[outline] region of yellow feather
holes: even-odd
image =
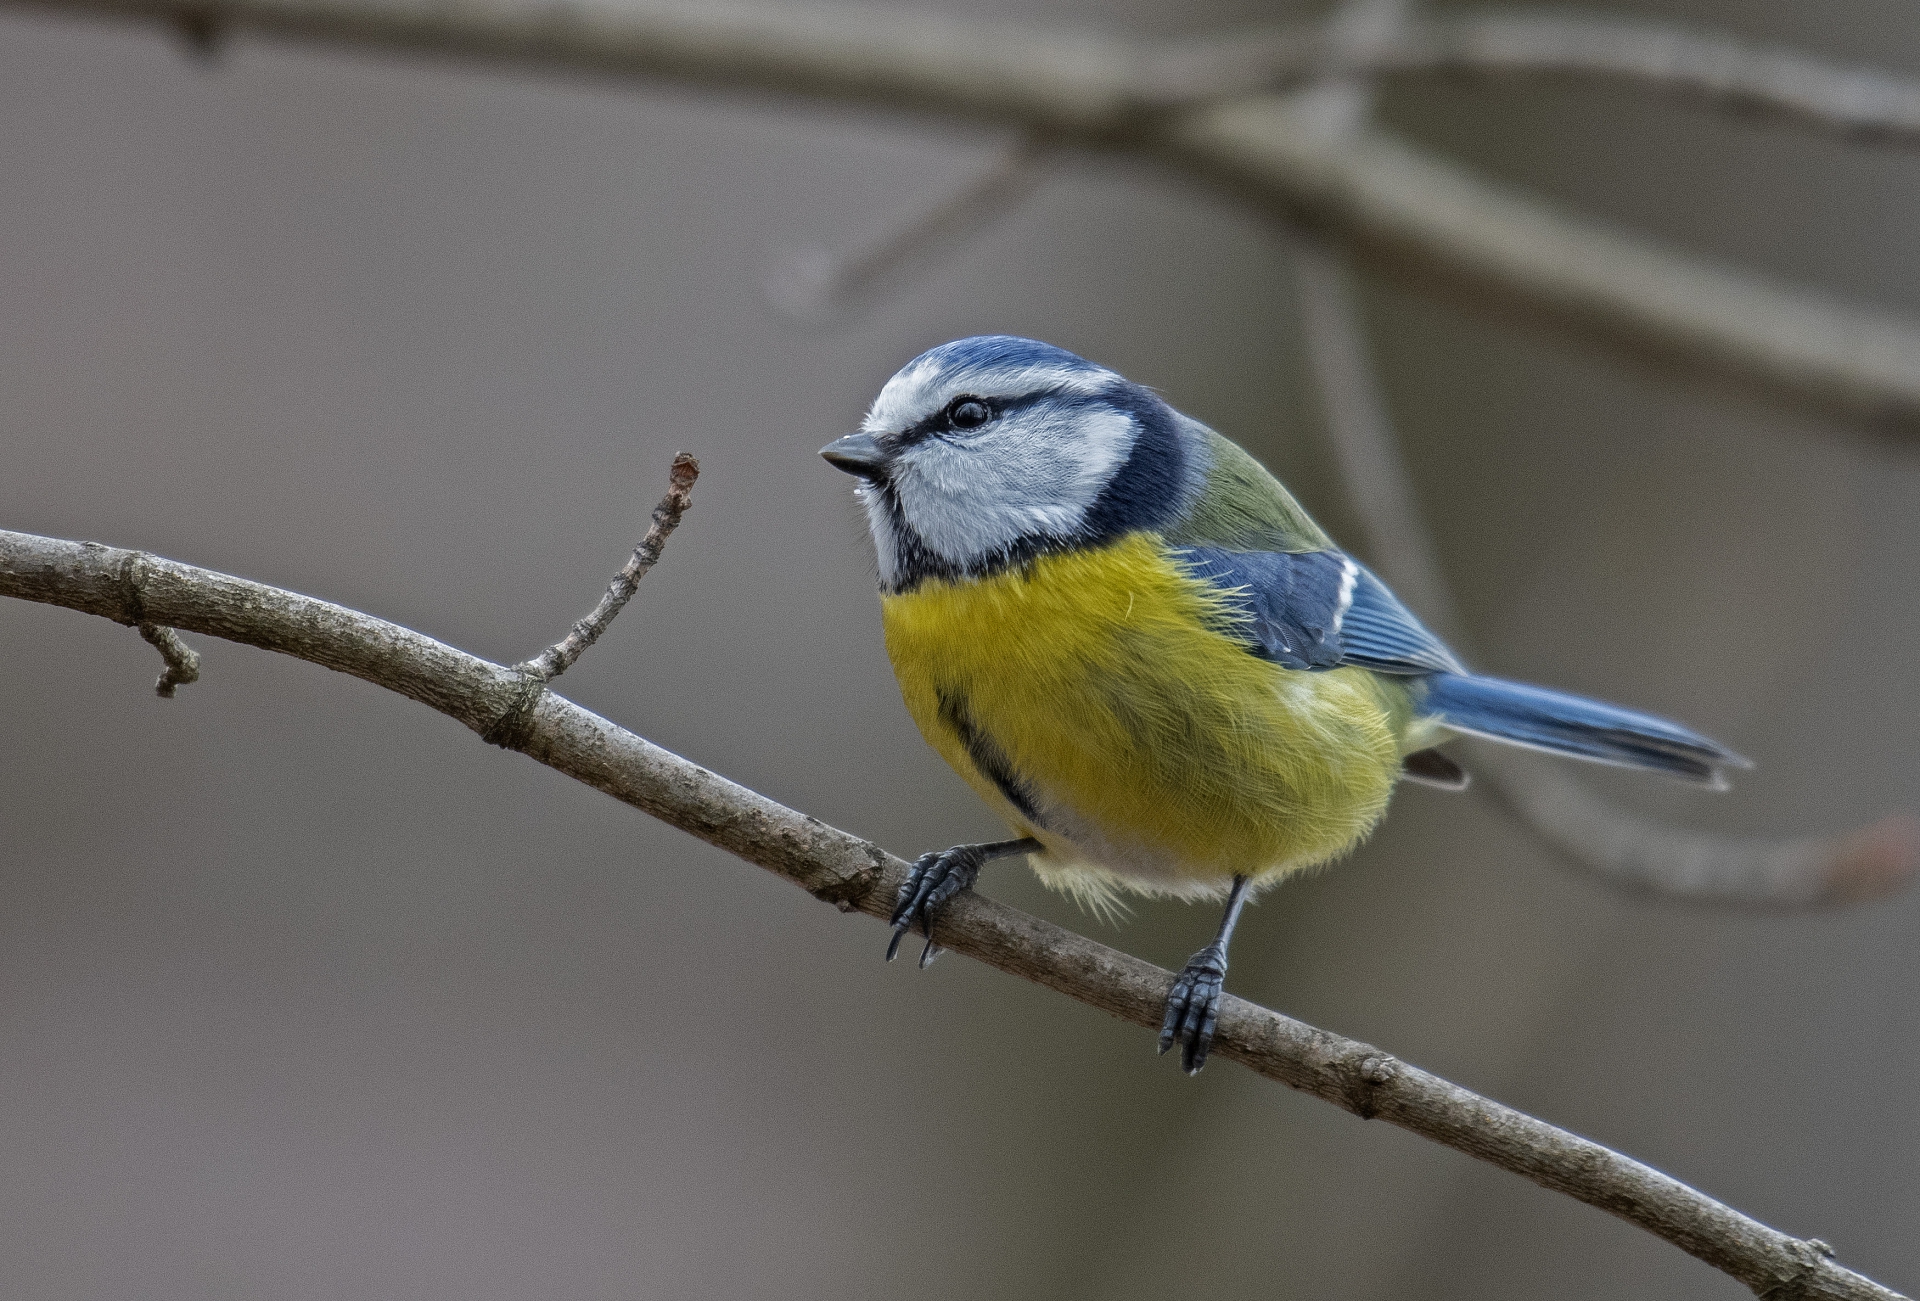
[[[1216,896],[1240,873],[1265,881],[1336,858],[1363,838],[1384,812],[1410,737],[1411,709],[1405,687],[1354,667],[1314,673],[1287,670],[1254,656],[1224,631],[1236,618],[1217,589],[1187,574],[1154,535],[1135,534],[1106,546],[1059,553],[978,581],[927,581],[910,592],[882,597],[887,648],[909,710],[931,746],[1021,833],[1036,836],[1047,849],[1034,865],[1041,878],[1098,910],[1113,903],[1114,887],[1186,897]],[[1025,816],[975,761],[983,738],[1033,790],[1039,820]],[[971,724],[973,751],[955,720]]]

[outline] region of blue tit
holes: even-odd
[[[856,479],[877,554],[885,644],[907,707],[926,740],[1014,830],[1014,838],[920,857],[894,909],[890,959],[907,929],[924,929],[930,961],[936,912],[991,860],[1025,854],[1043,881],[1099,908],[1124,893],[1226,901],[1217,937],[1188,962],[1168,994],[1159,1048],[1178,1042],[1189,1074],[1204,1065],[1217,1017],[1233,927],[1254,892],[1349,852],[1379,822],[1400,779],[1461,790],[1468,776],[1436,746],[1460,733],[1719,786],[1745,760],[1713,741],[1661,718],[1550,690],[1473,674],[1363,565],[1339,549],[1274,477],[1241,448],[1117,373],[1043,342],[994,335],[953,341],[918,356],[884,385],[861,428],[820,453]]]

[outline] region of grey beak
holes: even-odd
[[[884,454],[874,436],[863,433],[854,433],[838,439],[821,449],[820,455],[836,468],[853,475],[869,478],[879,477],[885,460]]]

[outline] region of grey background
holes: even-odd
[[[963,961],[882,966],[883,933],[392,696],[305,665],[202,639],[206,676],[170,703],[152,697],[156,658],[131,632],[57,609],[0,606],[0,1281],[29,1298],[1213,1297],[1735,1298],[1739,1286],[1632,1228],[1441,1149],[1218,1065],[1188,1081],[1135,1028]],[[137,547],[340,600],[503,661],[534,652],[588,606],[640,531],[676,448],[702,458],[695,510],[629,613],[563,684],[571,697],[735,778],[907,855],[997,829],[913,733],[881,655],[866,542],[843,479],[813,457],[906,357],[946,337],[991,330],[1037,334],[1114,365],[1255,449],[1338,534],[1354,536],[1301,366],[1285,236],[1157,176],[1085,159],[1064,163],[1029,204],[841,330],[796,331],[763,308],[758,284],[782,250],[879,234],[972,174],[994,142],[967,132],[782,101],[586,83],[241,42],[206,67],[157,34],[7,11],[0,18],[0,510],[4,526]],[[1372,281],[1365,301],[1420,492],[1486,667],[1682,715],[1762,761],[1724,798],[1594,773],[1621,802],[1691,825],[1770,834],[1841,828],[1920,801],[1916,459],[1838,428],[1684,388]],[[1812,916],[1735,915],[1638,903],[1553,863],[1477,802],[1414,788],[1352,862],[1270,895],[1243,925],[1232,986],[1656,1163],[1908,1292],[1920,1286],[1919,898]],[[1509,179],[1697,250],[1920,312],[1920,163],[1599,89],[1405,84],[1383,106],[1395,127]],[[1909,5],[1695,2],[1638,6],[1890,67],[1920,67],[1920,24]],[[1181,961],[1212,927],[1211,911],[1153,903],[1113,932],[1006,867],[984,888],[1166,964]],[[1304,12],[1274,4],[947,3],[947,8],[1163,34]]]

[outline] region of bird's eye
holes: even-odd
[[[948,424],[957,429],[973,429],[982,426],[992,418],[992,412],[986,403],[977,398],[961,397],[949,404],[946,413]]]

